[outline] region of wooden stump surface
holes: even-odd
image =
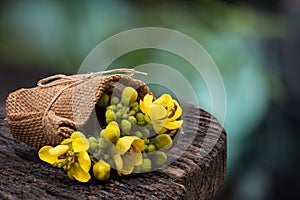
[[[81,183],[68,179],[66,174],[62,170],[55,168],[39,159],[37,155],[38,149],[29,146],[14,139],[9,132],[5,119],[5,111],[0,109],[0,199],[155,199],[195,199],[212,200],[219,189],[223,181],[226,168],[226,133],[215,118],[203,110],[199,109],[192,105],[188,104],[182,106],[185,112],[183,129],[184,135],[183,139],[178,139],[178,146],[189,146],[177,160],[166,166],[154,172],[125,176],[112,175],[109,181],[103,183],[91,180],[87,183]],[[194,136],[191,145],[187,144],[183,145],[190,136]]]

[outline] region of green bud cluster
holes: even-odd
[[[155,134],[155,132],[150,124],[151,124],[151,119],[141,111],[139,103],[140,99],[136,90],[130,87],[125,87],[120,96],[110,96],[105,93],[101,96],[97,104],[97,105],[105,108],[105,120],[106,124],[105,128],[100,132],[100,136],[98,140],[92,136],[88,139],[91,151],[96,159],[97,160],[102,160],[109,164],[113,168],[114,164],[113,158],[118,152],[115,146],[116,143],[120,137],[131,135],[144,139],[145,148],[141,165],[135,167],[133,171],[135,173],[151,171],[151,168],[162,166],[167,160],[167,156],[165,152],[167,150],[172,146],[172,140],[168,134]]]

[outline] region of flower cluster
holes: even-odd
[[[74,132],[71,137],[61,142],[61,144],[54,147],[50,146],[44,146],[39,151],[39,155],[40,159],[56,167],[61,168],[67,172],[69,178],[82,182],[86,182],[90,180],[92,175],[94,179],[104,181],[110,178],[111,169],[115,169],[119,175],[127,175],[133,173],[147,172],[156,167],[162,166],[167,160],[167,154],[165,153],[172,145],[172,139],[169,134],[172,131],[176,130],[182,125],[183,121],[177,119],[182,115],[182,110],[177,101],[173,99],[170,95],[165,94],[155,100],[153,96],[148,94],[141,98],[133,87],[125,87],[120,95],[118,96],[112,94],[104,93],[98,101],[97,106],[102,107],[105,113],[105,126],[98,136],[86,138],[84,134],[79,132]]]

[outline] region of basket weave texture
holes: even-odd
[[[94,74],[84,74],[68,76],[62,75],[56,75],[40,80],[37,87],[26,89],[21,89],[14,92],[9,95],[6,101],[7,120],[12,136],[18,140],[35,147],[39,148],[45,145],[50,145],[54,146],[58,144],[64,139],[69,137],[75,130],[79,130],[87,123],[98,100],[105,91],[112,91],[116,89],[121,85],[125,85],[135,88],[142,99],[147,94],[152,94],[150,90],[143,81],[134,79],[131,77],[136,71],[127,69],[125,70],[115,70],[103,72],[99,72]],[[117,72],[131,72],[130,75],[120,74],[111,74]]]

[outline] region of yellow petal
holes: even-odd
[[[128,158],[129,157],[124,157],[123,160],[123,165],[121,170],[118,170],[118,174],[120,175],[122,174],[126,175],[131,174],[134,168],[134,166],[130,161]]]
[[[153,96],[148,94],[147,93],[144,97],[143,101],[140,101],[140,107],[141,111],[145,114],[148,114],[149,112],[149,106],[153,104]]]
[[[86,151],[83,151],[79,153],[78,157],[78,161],[83,171],[88,172],[91,166],[91,161],[89,155]]]
[[[57,156],[54,156],[49,153],[49,149],[54,148],[51,146],[46,146],[42,147],[39,151],[38,154],[41,160],[42,160],[50,164],[52,164],[58,161],[58,160]]]
[[[176,112],[172,115],[174,116],[168,117],[167,121],[173,121],[180,117],[182,113],[182,110],[180,106],[176,100],[173,100],[175,111]]]
[[[153,104],[154,105],[150,106],[149,115],[150,119],[153,120],[162,120],[166,118],[167,117],[167,113],[166,109],[162,106],[161,105],[157,105]]]
[[[183,123],[183,120],[179,120],[171,122],[166,122],[165,124],[165,128],[172,130],[175,129],[179,128]]]
[[[119,138],[119,139],[117,143],[116,144],[117,149],[118,147],[119,154],[123,154],[129,150],[132,144],[135,140],[142,140],[138,137],[134,136],[126,136]]]
[[[73,151],[76,152],[87,151],[89,147],[89,143],[87,139],[85,138],[77,138],[73,140],[72,145]]]
[[[157,133],[161,133],[164,129],[165,121],[162,123],[158,121],[152,121],[152,125],[155,132]]]
[[[73,132],[71,136],[72,139],[81,138],[85,138],[85,135],[82,133],[78,131],[74,132]]]
[[[77,180],[81,182],[85,182],[89,181],[91,177],[89,173],[84,171],[80,166],[80,164],[76,162],[71,166],[70,173],[76,180]]]
[[[117,170],[121,170],[123,166],[123,162],[121,156],[118,154],[117,154],[113,156],[113,159]]]
[[[138,165],[142,164],[142,160],[143,158],[141,153],[139,152],[135,153],[137,152],[131,152],[126,154],[124,159],[128,162],[133,165]]]
[[[63,145],[65,145],[70,143],[74,140],[71,138],[66,138],[68,139],[64,139],[61,143]]]
[[[49,154],[57,157],[64,154],[68,151],[69,147],[70,146],[64,145],[59,145],[53,148],[50,148],[49,150]]]
[[[152,103],[157,104],[159,104],[160,105],[169,107],[172,103],[172,97],[168,94],[163,94],[162,96],[157,99]]]
[[[101,134],[104,134],[102,135],[106,137],[104,138],[111,142],[115,144],[119,138],[120,136],[120,129],[117,123],[118,122],[112,121],[114,122],[110,122],[107,126],[106,129],[103,130]]]
[[[134,140],[132,144],[132,145],[137,152],[140,152],[144,150],[145,149],[145,145],[144,140],[143,140],[139,138],[135,140]]]

